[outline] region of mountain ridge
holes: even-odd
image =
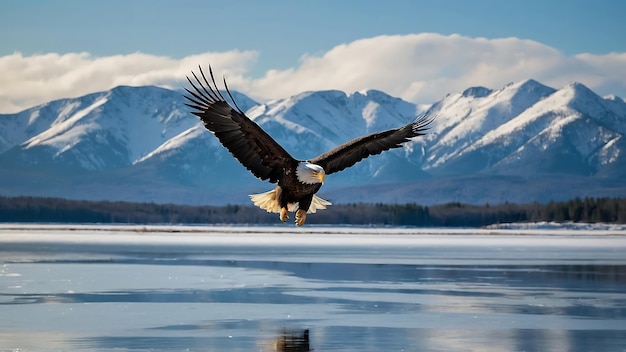
[[[453,93],[430,105],[425,112],[437,116],[428,135],[408,142],[401,148],[368,158],[349,169],[329,178],[321,193],[335,202],[419,202],[426,204],[451,201],[496,203],[516,200],[537,201],[610,193],[626,196],[626,182],[621,181],[626,174],[626,101],[616,96],[601,97],[579,82],[555,89],[529,78],[497,89],[470,87],[459,93]],[[219,204],[247,202],[247,194],[269,189],[274,186],[257,180],[238,164],[187,108],[181,92],[151,86],[140,87],[122,86],[80,97],[55,100],[17,113],[0,115],[0,195],[62,196],[75,199],[149,201],[162,203]],[[351,139],[365,134],[401,126],[413,120],[424,108],[376,90],[349,93],[333,90],[301,93],[288,98],[259,103],[238,92],[231,93],[243,111],[298,159],[311,158]]]

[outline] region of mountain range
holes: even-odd
[[[343,172],[329,176],[320,193],[322,197],[336,203],[368,202],[433,204],[455,202],[478,204],[510,202],[543,202],[581,197],[626,196],[626,101],[616,96],[601,97],[579,82],[555,90],[532,79],[495,89],[471,87],[462,92],[449,94],[433,105],[419,106],[375,90],[347,94],[338,90],[306,92],[288,98],[259,103],[241,93],[233,92],[237,105],[296,158],[307,159],[358,136],[404,125],[421,113],[437,115],[428,135],[408,142],[401,148],[371,157]],[[258,180],[238,164],[187,108],[181,91],[148,86],[140,87],[119,86],[110,90],[75,98],[56,100],[13,114],[0,115],[0,195],[13,196],[25,195],[94,200],[115,200],[187,204],[249,204],[247,194],[267,191],[274,186]]]

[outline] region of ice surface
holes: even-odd
[[[0,350],[60,351],[64,350],[115,351],[277,351],[275,341],[287,331],[310,332],[310,348],[316,351],[427,351],[450,350],[479,351],[491,350],[618,351],[626,344],[626,266],[624,229],[551,229],[539,223],[535,229],[414,229],[410,228],[191,226],[85,225],[47,225],[3,224],[0,228]]]

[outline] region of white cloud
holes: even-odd
[[[252,51],[230,51],[221,53],[205,53],[176,59],[139,53],[101,57],[94,57],[87,53],[70,53],[61,55],[55,53],[27,56],[17,53],[0,58],[0,112],[5,113],[14,112],[55,99],[80,96],[89,93],[106,90],[119,85],[154,85],[178,88],[182,85],[186,75],[200,64],[212,63],[222,71],[243,74],[242,70],[256,60],[257,53]]]
[[[438,34],[425,33],[400,36],[382,36],[360,40],[333,48],[322,56],[305,56],[298,67],[287,70],[270,72],[263,78],[249,82],[248,90],[257,94],[266,93],[265,98],[284,97],[295,92],[325,89],[339,89],[348,92],[371,88],[378,89],[417,103],[428,103],[441,99],[445,94],[461,91],[468,87],[480,85],[492,88],[499,88],[508,83],[532,78],[557,88],[576,80],[603,94],[613,93],[620,95],[626,92],[626,54],[595,55],[583,54],[572,57],[565,56],[555,49],[534,41],[514,38],[491,39],[466,37],[458,35],[443,36]],[[600,88],[607,86],[609,82],[614,91],[606,91]]]
[[[139,53],[104,57],[93,57],[87,53],[53,54],[36,55],[25,57],[18,53],[0,58],[0,112],[12,112],[54,99],[109,89],[117,85],[155,85],[179,87],[184,83],[184,77],[199,64],[212,63],[219,77],[226,72],[230,88],[241,91],[258,100],[282,98],[307,90],[338,89],[349,93],[365,89],[378,89],[417,103],[428,103],[441,99],[445,94],[461,91],[470,86],[482,85],[491,88],[498,88],[507,83],[533,78],[556,89],[575,80],[584,84],[601,94],[626,95],[626,53],[615,53],[604,55],[580,54],[567,57],[555,49],[534,41],[515,38],[486,39],[453,35],[447,36],[430,33],[412,35],[378,36],[336,46],[322,55],[305,55],[291,68],[283,70],[270,70],[257,79],[247,74],[260,53],[252,51],[232,51],[220,53],[205,53],[176,59]]]

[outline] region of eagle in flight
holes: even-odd
[[[295,224],[300,227],[306,222],[306,213],[313,213],[332,204],[316,195],[328,175],[341,171],[372,155],[376,155],[390,149],[399,147],[413,137],[424,135],[434,118],[427,115],[418,116],[413,122],[398,128],[370,134],[350,141],[309,160],[297,160],[245,114],[237,105],[228,88],[224,78],[224,86],[232,104],[228,103],[217,87],[211,67],[209,65],[209,81],[200,66],[198,75],[192,71],[193,80],[187,76],[191,89],[185,88],[188,94],[184,96],[189,102],[187,106],[193,109],[192,113],[202,120],[205,127],[215,135],[226,149],[246,168],[259,179],[278,184],[273,190],[259,194],[249,195],[255,205],[269,212],[278,213],[281,221],[286,223],[290,211],[295,213]]]

